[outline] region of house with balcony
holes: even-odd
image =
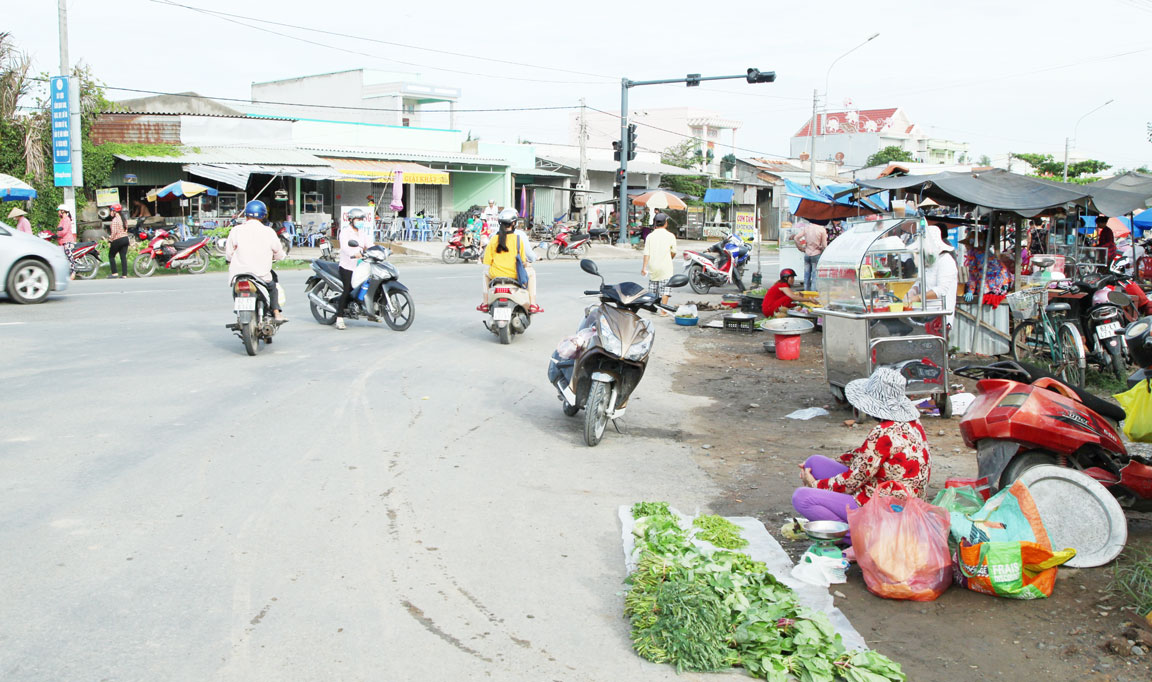
[[[954,164],[963,161],[968,152],[968,143],[932,137],[919,125],[912,121],[901,107],[888,108],[818,112],[814,118],[810,117],[790,140],[791,155],[795,158],[834,162],[846,168],[859,168],[864,166],[871,155],[889,146],[895,146],[912,154],[917,163]]]

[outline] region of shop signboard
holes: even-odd
[[[54,186],[74,187],[72,168],[71,147],[71,124],[69,100],[69,77],[52,77],[50,81],[50,95],[54,175]]]
[[[703,238],[703,206],[686,206],[686,224],[684,233],[684,237],[688,239],[699,239]]]
[[[112,188],[102,188],[96,190],[96,202],[97,206],[110,206],[117,203],[120,203],[119,196],[119,189],[114,187]]]
[[[736,211],[735,216],[736,233],[744,242],[752,242],[755,238],[755,212]]]

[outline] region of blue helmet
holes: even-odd
[[[247,217],[254,218],[260,220],[267,218],[268,212],[267,206],[264,202],[257,200],[252,200],[247,203],[244,210],[244,215]]]

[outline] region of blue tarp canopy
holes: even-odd
[[[853,200],[851,193],[845,193],[856,188],[851,184],[829,185],[819,189],[813,189],[785,179],[785,185],[789,208],[789,212],[803,218],[817,220],[836,219],[878,212],[887,210],[888,192],[884,191],[857,201]]]
[[[36,190],[26,183],[10,175],[0,174],[0,201],[21,200],[28,200],[36,198],[37,194]]]
[[[1133,218],[1133,222],[1136,234],[1137,237],[1141,236],[1144,231],[1152,228],[1152,210],[1145,210]]]
[[[714,189],[707,189],[703,201],[705,203],[732,203],[734,193],[732,189],[724,189],[716,188]]]

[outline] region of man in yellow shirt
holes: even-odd
[[[661,302],[667,306],[669,296],[668,280],[674,275],[673,258],[677,250],[676,238],[667,228],[667,215],[661,212],[656,214],[653,220],[653,229],[645,241],[641,274],[649,277],[649,289],[661,298]],[[661,309],[662,316],[668,314]]]

